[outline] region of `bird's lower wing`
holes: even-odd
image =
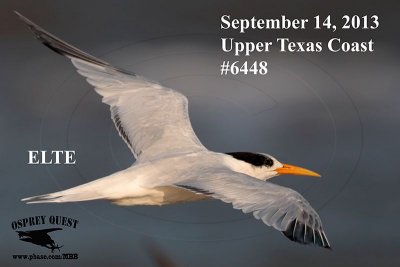
[[[193,130],[189,119],[187,98],[176,91],[146,79],[128,71],[115,67],[104,61],[84,52],[54,36],[20,14],[16,12],[19,17],[26,23],[39,41],[54,51],[69,58],[82,76],[86,77],[87,80],[103,98],[103,102],[109,105],[113,121],[120,135],[129,147],[136,158],[145,161],[169,155],[197,152],[205,149],[196,136]]]
[[[201,194],[206,194],[222,201],[232,204],[235,209],[239,209],[246,213],[253,213],[254,217],[261,220],[266,224],[282,232],[285,236],[294,241],[305,244],[315,244],[327,248],[331,247],[323,230],[321,221],[317,213],[305,199],[297,192],[288,188],[259,180],[244,174],[228,171],[220,171],[214,172],[210,171],[209,173],[204,173],[193,178],[180,181],[174,185]]]

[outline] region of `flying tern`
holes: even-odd
[[[172,89],[120,68],[115,67],[104,61],[84,52],[54,36],[17,12],[15,13],[26,23],[37,39],[50,49],[70,59],[80,75],[84,76],[102,98],[103,102],[110,106],[111,116],[116,128],[136,159],[135,163],[130,167],[107,176],[66,190],[22,199],[28,203],[51,203],[72,202],[105,199],[119,205],[163,205],[212,198],[232,204],[233,208],[241,210],[245,213],[251,213],[258,219],[280,231],[291,240],[304,244],[312,244],[327,248],[331,247],[325,234],[318,214],[304,198],[294,190],[267,182],[272,177],[283,174],[319,176],[316,172],[280,162],[275,158],[267,154],[247,152],[220,153],[211,151],[204,147],[193,131],[188,114],[188,100],[184,95]]]

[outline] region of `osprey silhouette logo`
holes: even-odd
[[[17,254],[13,255],[13,259],[26,259],[30,260],[43,259],[78,259],[78,254],[69,252],[68,253],[62,252],[62,254],[60,249],[65,245],[58,242],[58,238],[70,230],[77,228],[78,220],[63,216],[42,216],[33,216],[12,221],[11,226],[12,228],[18,235],[19,240],[36,245],[36,247],[42,247],[46,248],[46,251],[51,251],[51,253],[45,254],[37,254],[36,252],[31,254]],[[66,246],[67,250],[71,246]]]
[[[52,254],[56,248],[59,252],[62,246],[56,245],[55,241],[50,237],[49,233],[54,231],[63,230],[62,228],[51,228],[47,229],[36,230],[26,231],[16,231],[21,241],[29,242],[34,244],[37,245],[45,247],[51,250]]]

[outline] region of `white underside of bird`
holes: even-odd
[[[291,174],[315,176],[320,175],[306,169],[281,163],[273,157],[265,154],[247,152],[219,153],[210,151],[204,147],[194,133],[189,119],[187,98],[181,93],[122,69],[117,68],[68,44],[44,30],[17,12],[16,13],[25,22],[40,41],[52,50],[69,58],[77,69],[103,98],[103,102],[110,106],[112,119],[120,135],[132,152],[136,160],[131,167],[85,184],[61,191],[22,199],[28,203],[51,203],[72,202],[105,199],[119,205],[164,205],[213,198],[232,204],[235,209],[239,209],[246,213],[253,213],[254,217],[282,232],[291,240],[306,244],[315,244],[326,248],[330,248],[318,214],[300,194],[291,189],[270,183],[265,180],[281,174]]]

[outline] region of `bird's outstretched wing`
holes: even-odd
[[[37,230],[35,231],[40,231],[45,233],[54,232],[52,231],[64,230],[61,228],[50,228],[48,229]]]
[[[280,231],[287,237],[293,241],[305,244],[315,244],[327,248],[331,247],[323,230],[321,221],[317,213],[305,199],[298,193],[291,189],[259,180],[241,173],[229,171],[213,170],[208,173],[203,170],[202,174],[189,179],[185,179],[174,184],[177,186],[198,193],[210,195],[212,197],[232,204],[235,209],[239,209],[246,213],[253,213],[254,217],[261,220],[266,224]]]
[[[17,233],[21,234],[25,234],[40,233],[38,232],[43,233],[47,233],[59,230],[64,230],[61,228],[50,228],[46,229],[37,230],[23,231],[16,231]]]
[[[103,102],[109,105],[113,121],[120,135],[129,147],[136,158],[145,161],[172,154],[182,154],[206,150],[194,133],[189,119],[187,98],[178,92],[151,81],[122,69],[113,66],[106,62],[84,52],[63,41],[49,33],[17,12],[16,13],[28,26],[35,35],[43,44],[56,52],[69,58],[77,69],[103,98]]]

